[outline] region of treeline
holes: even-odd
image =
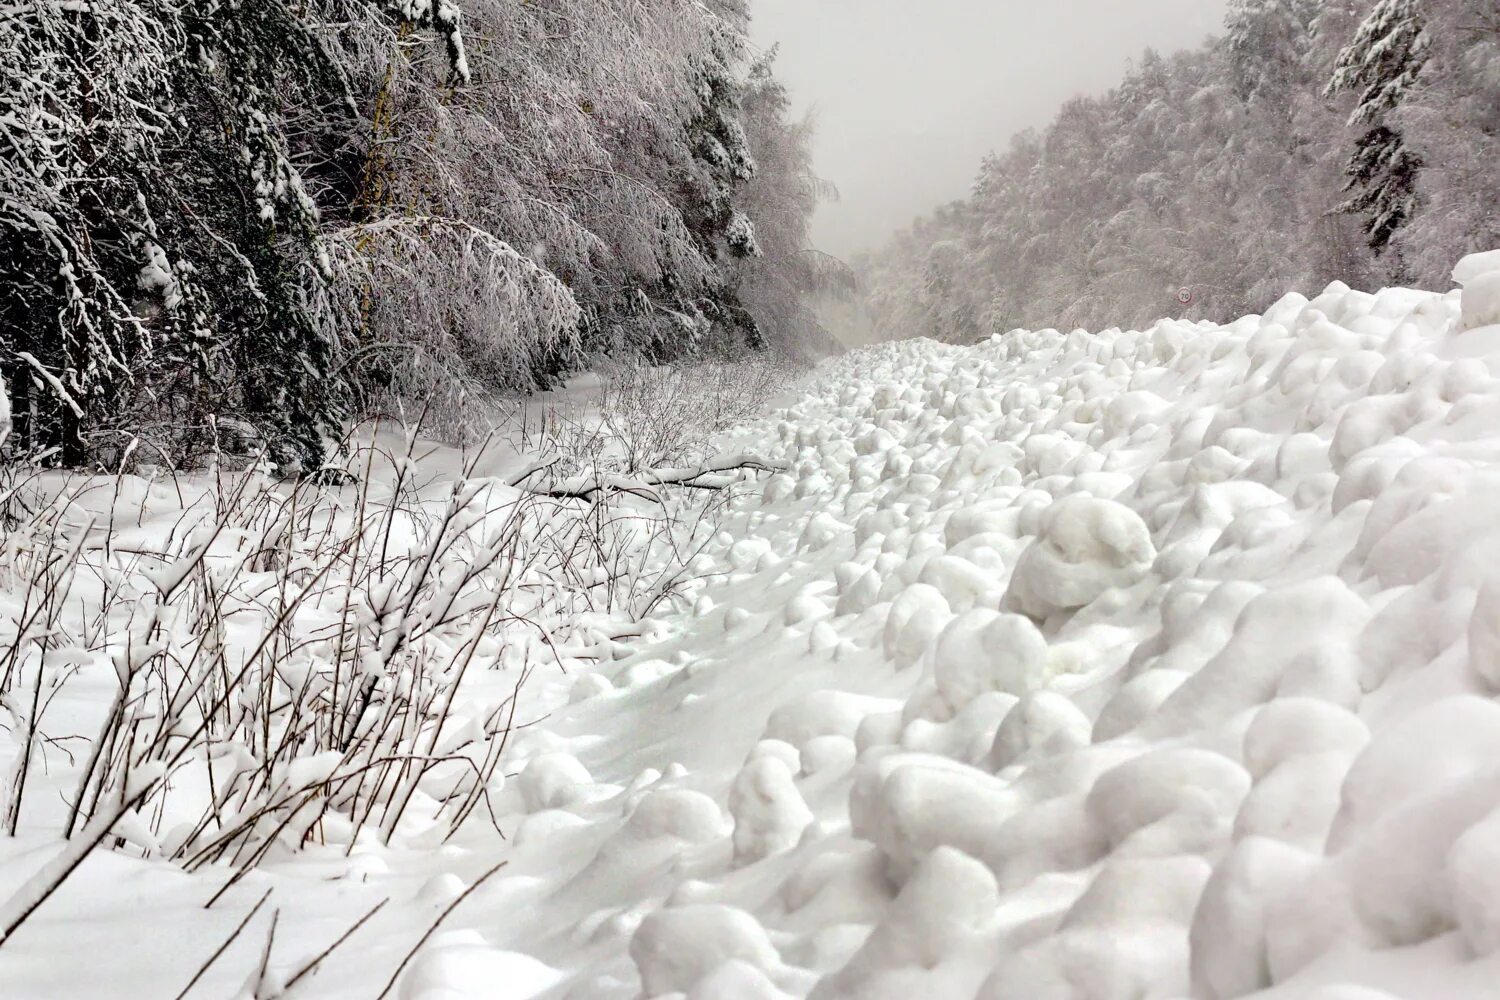
[[[881,254],[863,262],[871,311],[888,337],[926,335],[960,342],[1015,328],[1136,326],[1166,315],[1225,318],[1261,310],[1291,288],[1318,289],[1336,278],[1360,287],[1396,283],[1447,289],[1454,260],[1500,244],[1500,9],[1490,0],[1235,0],[1224,35],[1200,49],[1165,57],[1148,52],[1118,88],[1102,97],[1072,100],[1045,131],[1017,136],[1008,151],[984,162],[971,196],[918,223]]]
[[[233,436],[258,440],[285,471],[316,469],[343,419],[404,401],[454,415],[488,392],[536,388],[601,351],[664,359],[715,346],[807,350],[823,335],[802,297],[840,276],[806,247],[807,219],[824,189],[810,171],[806,125],[793,120],[767,60],[754,61],[747,47],[747,0],[462,0],[98,0],[27,0],[0,13],[0,371],[16,414],[12,448],[42,449],[68,464],[115,460],[142,446],[185,464]]]

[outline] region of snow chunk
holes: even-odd
[[[1269,839],[1250,837],[1237,844],[1216,869],[1203,890],[1190,930],[1192,996],[1215,1000],[1245,996],[1271,985],[1267,947],[1268,915],[1266,900],[1294,884],[1315,862],[1314,856]]]
[[[567,978],[564,974],[527,955],[496,950],[483,944],[455,937],[427,948],[419,955],[403,978],[400,993],[402,1000],[441,1000],[456,996],[488,996],[503,997],[507,1000],[525,1000],[542,995]]]
[[[535,812],[551,809],[565,809],[577,803],[592,784],[592,778],[587,769],[573,756],[558,752],[542,754],[530,760],[520,774],[517,783],[527,812]]]
[[[812,739],[803,746],[801,753],[801,772],[804,777],[836,771],[845,773],[855,764],[858,752],[856,745],[852,739],[841,736],[825,736]]]
[[[1055,755],[1088,746],[1091,740],[1092,728],[1088,717],[1071,701],[1062,695],[1048,691],[1039,691],[1027,695],[1010,710],[996,732],[989,755],[990,767],[999,771],[1016,763],[1028,754],[1041,757]]]
[[[602,674],[592,673],[579,676],[569,688],[569,704],[578,704],[609,693],[614,690],[614,683]]]
[[[1451,891],[1452,875],[1448,860],[1461,836],[1491,813],[1500,799],[1500,767],[1491,766],[1481,773],[1440,786],[1437,790],[1413,797],[1370,827],[1336,864],[1347,880],[1352,906],[1364,930],[1366,939],[1380,946],[1404,946],[1420,943],[1454,929],[1459,924]]]
[[[893,700],[861,695],[843,691],[819,690],[802,696],[777,708],[771,715],[764,732],[764,739],[782,741],[799,749],[819,737],[838,736],[853,740],[861,723],[868,715],[900,709],[900,703]]]
[[[1352,647],[1371,617],[1368,605],[1341,580],[1330,575],[1265,593],[1251,600],[1239,617],[1228,645],[1166,700],[1157,714],[1136,731],[1148,738],[1192,732],[1224,722],[1239,712],[1268,702],[1279,695],[1305,695],[1352,707],[1359,699],[1359,662]]]
[[[734,820],[734,856],[737,864],[749,864],[795,847],[803,833],[814,819],[795,783],[793,769],[784,761],[774,756],[753,754],[736,777],[730,791],[729,808]]]
[[[1463,288],[1462,299],[1462,330],[1467,331],[1482,327],[1500,324],[1500,249],[1464,257],[1454,269],[1453,277]]]
[[[905,588],[892,603],[883,633],[885,655],[900,667],[909,667],[928,651],[952,616],[949,604],[940,591],[930,585],[918,583]]]
[[[1351,712],[1326,702],[1305,698],[1283,698],[1273,702],[1258,711],[1244,738],[1244,763],[1256,780],[1264,778],[1277,767],[1294,758],[1331,752],[1348,754],[1351,758],[1369,742],[1369,730],[1361,720]]]
[[[1343,786],[1341,807],[1328,841],[1333,851],[1351,842],[1355,836],[1415,796],[1465,778],[1500,761],[1500,704],[1472,696],[1456,696],[1428,705],[1377,736],[1354,763]]]
[[[644,839],[671,837],[694,843],[710,842],[723,836],[725,825],[721,809],[713,799],[702,793],[687,789],[658,789],[647,792],[636,805],[629,818],[628,825],[631,831]]]
[[[1000,892],[988,867],[952,848],[940,847],[927,857],[902,890],[886,915],[851,961],[841,971],[820,983],[808,1000],[866,996],[972,996],[988,972],[989,963],[972,960],[990,953]]]
[[[1487,273],[1500,272],[1500,249],[1472,254],[1464,257],[1455,266],[1451,276],[1461,287]]]
[[[981,608],[968,611],[951,621],[938,638],[933,660],[937,689],[953,711],[958,712],[982,694],[997,691],[1019,697],[1037,688],[1046,678],[1048,667],[1048,644],[1032,621],[1022,615],[1004,614]]]
[[[780,956],[758,921],[745,910],[718,904],[697,904],[657,910],[644,919],[632,938],[629,951],[642,980],[643,995],[648,998],[692,991],[708,976],[728,962],[739,960],[766,973],[780,967]]]
[[[1101,776],[1088,795],[1086,809],[1112,846],[1136,854],[1181,854],[1215,849],[1226,839],[1234,814],[1250,788],[1250,777],[1242,767],[1221,755],[1204,750],[1167,748],[1150,752],[1117,766]]]
[[[1092,739],[1096,742],[1103,742],[1117,737],[1135,728],[1156,712],[1163,703],[1179,688],[1189,675],[1183,671],[1164,669],[1150,669],[1134,677],[1121,687],[1106,704],[1093,724]]]
[[[1128,929],[1156,925],[1183,927],[1191,920],[1212,869],[1205,860],[1191,856],[1169,856],[1162,858],[1125,858],[1107,862],[1089,887],[1068,912],[1060,927],[1062,933],[1084,928],[1108,931],[1112,928]]]
[[[851,832],[878,845],[886,859],[889,872],[899,882],[903,881],[938,846],[952,846],[987,863],[999,843],[998,830],[1021,803],[1007,785],[982,771],[945,758],[920,754],[885,757],[858,776],[850,798]]]
[[[1073,908],[1058,931],[998,963],[977,1000],[1132,1000],[1186,996],[1188,943],[1182,929],[1208,875],[1208,864],[1195,857],[1121,861],[1109,864]]]
[[[1118,502],[1075,495],[1053,503],[1042,516],[1039,535],[1023,552],[1006,597],[1006,604],[1038,620],[1085,606],[1113,588],[1129,587],[1146,577],[1157,555],[1147,526],[1136,513]]]
[[[736,959],[724,964],[701,980],[687,996],[687,1000],[792,1000],[791,995],[784,992],[759,968],[742,960]]]
[[[1500,809],[1496,809],[1483,820],[1471,827],[1457,840],[1448,856],[1445,868],[1447,889],[1454,903],[1454,915],[1467,945],[1476,956],[1488,956],[1500,951]]]

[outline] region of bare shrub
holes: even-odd
[[[482,442],[438,496],[419,470],[419,428],[408,430],[400,448],[380,447],[378,434],[350,435],[334,475],[292,483],[273,480],[264,464],[211,463],[210,473],[180,480],[68,475],[10,467],[0,497],[11,524],[0,553],[0,700],[16,756],[0,792],[0,829],[55,828],[65,841],[56,856],[0,906],[0,945],[99,846],[174,862],[189,871],[225,865],[233,871],[221,894],[268,857],[314,842],[350,850],[363,835],[387,840],[402,832],[445,841],[470,820],[493,822],[488,800],[512,730],[528,722],[519,699],[529,677],[570,657],[607,657],[638,628],[628,624],[691,592],[716,570],[702,557],[724,512],[768,465],[750,456],[662,472],[655,464],[704,453],[711,433],[755,410],[780,382],[771,366],[620,367],[607,373],[589,437],[583,421],[544,420],[522,434],[574,452],[543,458],[503,481],[475,474],[490,442]],[[48,711],[83,673],[112,678],[110,695],[60,713],[87,731],[57,732]],[[454,711],[464,678],[479,669],[508,671],[510,694],[496,703]],[[39,767],[71,780],[61,805],[33,794]],[[575,630],[584,612],[601,612],[613,623],[606,633]]]
[[[668,365],[654,365],[640,359],[602,360],[593,367],[601,380],[597,395],[583,408],[551,407],[537,438],[544,448],[566,456],[572,471],[596,469],[632,475],[664,466],[697,463],[707,457],[715,436],[764,412],[770,401],[792,382],[800,371],[795,363],[773,354],[752,354],[735,357],[701,356]]]

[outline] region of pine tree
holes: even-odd
[[[586,354],[644,352],[667,359],[716,338],[752,340],[753,317],[736,298],[732,273],[754,253],[759,237],[742,201],[753,171],[741,112],[746,22],[744,0],[559,0],[521,4],[511,0],[464,0],[465,26],[487,40],[469,53],[473,82],[453,94],[441,85],[448,69],[429,47],[413,47],[368,18],[365,0],[319,0],[348,51],[363,118],[336,149],[368,153],[355,178],[322,153],[323,180],[339,197],[324,200],[336,258],[353,263],[333,292],[313,292],[342,343],[355,344],[361,399],[378,406],[392,395],[441,393],[440,409],[452,410],[450,395],[531,388],[577,366]],[[490,274],[490,279],[453,282],[453,264],[462,275]]]
[[[1427,58],[1430,42],[1423,23],[1420,0],[1380,0],[1355,33],[1355,37],[1340,53],[1326,93],[1360,92],[1348,124],[1364,128],[1346,165],[1348,199],[1337,210],[1363,216],[1370,247],[1378,253],[1387,249],[1395,235],[1412,216],[1416,207],[1418,177],[1423,165],[1421,157],[1410,148],[1392,116],[1419,78]]]
[[[764,347],[763,335],[735,291],[726,262],[761,255],[753,222],[736,203],[738,191],[755,176],[757,169],[742,120],[743,86],[736,73],[744,38],[727,23],[719,27],[698,66],[693,83],[700,100],[695,114],[687,124],[686,137],[691,156],[681,170],[677,201],[688,229],[704,258],[712,264],[708,280],[698,288],[667,289],[680,313],[688,317],[696,339],[716,327],[754,347]]]
[[[1401,263],[1411,278],[1425,288],[1447,288],[1454,261],[1468,254],[1500,246],[1500,215],[1493,206],[1500,191],[1500,7],[1492,0],[1451,0],[1424,8],[1424,23],[1430,42],[1420,80],[1403,101],[1398,118],[1408,146],[1428,154],[1419,177],[1416,211],[1400,231]]]

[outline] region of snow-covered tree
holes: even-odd
[[[1416,209],[1397,237],[1403,260],[1412,277],[1430,287],[1446,287],[1454,259],[1500,245],[1500,214],[1493,209],[1500,190],[1500,9],[1490,0],[1453,0],[1449,3],[1431,4],[1423,11],[1428,39],[1427,60],[1415,86],[1406,94],[1394,116],[1407,144],[1424,160],[1417,182]]]
[[[742,254],[753,250],[753,228],[735,200],[753,172],[736,106],[745,27],[743,8],[681,0],[555,0],[546,4],[467,0],[464,26],[476,43],[467,51],[470,84],[454,91],[443,86],[449,70],[439,54],[390,29],[363,0],[323,0],[329,35],[344,50],[363,117],[335,150],[321,155],[326,220],[338,244],[371,254],[400,253],[371,267],[408,276],[399,286],[344,284],[339,342],[353,352],[380,343],[392,349],[365,353],[350,368],[420,391],[421,371],[443,373],[437,385],[446,388],[458,359],[446,350],[453,341],[488,344],[494,330],[513,330],[509,315],[534,315],[504,346],[505,359],[469,371],[492,385],[526,387],[577,364],[583,352],[643,350],[671,356],[716,333],[732,337],[741,316],[725,278]],[[495,316],[470,308],[445,311],[452,290],[439,257],[424,257],[429,267],[410,270],[402,241],[361,237],[360,227],[414,218],[485,238],[459,241],[472,252],[504,247],[504,253],[473,265],[506,271],[505,288],[534,289],[527,269],[539,266],[567,287],[567,301],[548,293],[525,303],[488,295]],[[387,320],[412,313],[450,316],[454,330]],[[552,333],[572,309],[575,327],[564,336]],[[352,149],[352,169],[336,154]]]
[[[1444,289],[1452,259],[1500,241],[1500,224],[1488,207],[1500,190],[1500,15],[1488,0],[1319,0],[1235,0],[1224,36],[1197,50],[1165,57],[1148,53],[1107,96],[1070,100],[1048,128],[985,160],[971,196],[924,219],[866,265],[872,310],[890,336],[926,334],[957,341],[1016,327],[1140,325],[1165,315],[1226,316],[1262,310],[1289,287],[1316,289],[1337,278],[1362,286],[1413,278]]]
[[[732,267],[733,290],[759,335],[777,350],[794,355],[815,355],[832,351],[836,346],[814,312],[814,299],[852,292],[853,276],[846,264],[815,250],[808,234],[812,214],[820,202],[838,196],[833,186],[814,174],[811,152],[812,121],[792,118],[788,92],[773,73],[774,49],[751,66],[740,101],[747,146],[757,169],[736,200],[752,225],[759,253],[742,256]]]
[[[1233,0],[1226,23],[1226,41],[1229,50],[1235,91],[1242,100],[1284,108],[1289,105],[1296,91],[1306,84],[1305,67],[1320,6],[1319,0]]]
[[[1427,58],[1430,43],[1420,0],[1379,0],[1339,56],[1327,91],[1359,93],[1349,125],[1363,128],[1346,167],[1350,197],[1338,207],[1342,211],[1363,217],[1370,244],[1377,253],[1388,247],[1396,233],[1413,215],[1417,197],[1417,180],[1424,161],[1406,141],[1393,116],[1417,82]]]
[[[602,350],[674,355],[715,339],[756,342],[759,328],[741,299],[741,265],[762,253],[762,241],[742,200],[756,172],[742,113],[748,11],[743,0],[550,0],[546,4],[443,0],[216,0],[200,4],[144,0],[126,5],[25,4],[0,18],[0,132],[16,155],[0,158],[0,220],[5,236],[2,373],[13,385],[27,443],[62,446],[68,462],[143,430],[168,443],[200,441],[216,417],[237,416],[261,429],[288,467],[316,464],[323,435],[344,405],[389,396],[530,388]]]
[[[290,102],[315,110],[314,123],[354,113],[341,66],[299,7],[279,0],[228,0],[199,4],[142,0],[107,4],[30,3],[12,7],[0,20],[0,133],[8,154],[0,158],[0,285],[1,375],[14,387],[25,445],[54,447],[65,461],[78,462],[118,434],[131,435],[152,424],[167,443],[200,437],[213,414],[243,414],[265,430],[276,459],[289,468],[315,465],[322,456],[321,434],[333,416],[322,384],[331,345],[303,307],[298,272],[303,263],[327,277],[317,206],[303,178],[283,109]],[[462,53],[454,7],[400,2],[382,16],[416,17],[442,26],[460,68]]]

